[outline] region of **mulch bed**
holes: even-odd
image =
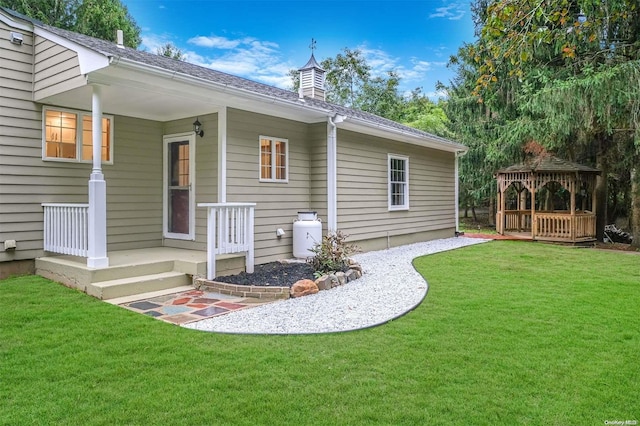
[[[236,275],[217,277],[213,281],[239,285],[268,286],[275,286],[290,287],[296,282],[303,279],[315,280],[313,267],[306,263],[289,263],[274,262],[255,266],[254,272],[249,274],[245,272]]]

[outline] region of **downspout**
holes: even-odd
[[[454,168],[455,182],[455,236],[463,235],[465,233],[461,233],[459,229],[459,168],[459,158],[465,155],[468,151],[456,151],[455,156],[455,164]]]
[[[336,114],[332,117],[328,115],[327,119],[328,123],[327,152],[327,232],[333,232],[337,231],[337,129],[336,124],[343,122],[346,117]]]

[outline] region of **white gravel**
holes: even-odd
[[[312,295],[270,303],[187,324],[183,327],[206,331],[229,333],[262,334],[301,334],[335,332],[359,329],[378,325],[394,319],[413,309],[422,302],[427,292],[428,285],[419,273],[413,268],[412,261],[416,257],[485,242],[489,240],[460,237],[413,244],[384,250],[359,254],[352,257],[363,266],[365,274],[359,279],[338,287]]]

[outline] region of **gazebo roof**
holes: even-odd
[[[538,156],[526,161],[523,163],[514,165],[498,170],[497,174],[520,172],[528,172],[545,173],[549,172],[572,173],[587,173],[600,174],[600,170],[591,167],[567,161],[548,154]]]

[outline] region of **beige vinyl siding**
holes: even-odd
[[[454,154],[345,131],[338,131],[338,228],[350,235],[350,239],[354,241],[394,238],[398,241],[403,241],[403,235],[432,233],[451,229],[455,229],[455,205]],[[409,211],[388,211],[388,153],[409,157]]]
[[[207,247],[206,208],[198,208],[196,203],[217,203],[217,176],[218,172],[217,163],[218,159],[217,146],[218,133],[217,114],[211,114],[198,117],[204,131],[204,137],[196,136],[195,140],[196,172],[195,188],[196,216],[195,241],[168,239],[164,240],[163,246],[206,251]],[[182,119],[164,123],[164,135],[178,134],[193,131],[194,116]],[[162,203],[159,210],[162,214]],[[160,183],[164,179],[161,174]]]
[[[305,211],[310,209],[310,177],[309,126],[304,123],[237,110],[229,109],[228,114],[227,172],[227,202],[257,202],[255,218],[255,257],[258,264],[285,258],[292,257],[292,233],[293,223],[298,211]],[[259,139],[260,135],[288,139],[288,156],[289,178],[288,183],[259,182]],[[287,234],[279,240],[276,236],[276,228],[283,228]]]
[[[107,233],[108,251],[134,249],[160,246],[162,242],[162,123],[153,121],[120,116],[114,116],[114,165],[102,165],[107,188]],[[92,167],[88,166],[86,172],[84,187]]]
[[[34,95],[34,100],[42,99],[48,96],[85,85],[86,82],[80,71],[79,62],[77,53],[44,38],[36,36],[35,48],[34,81],[33,85]]]
[[[309,126],[310,160],[310,210],[317,211],[319,217],[323,222],[323,233],[327,233],[327,135],[327,123],[318,123]]]
[[[40,205],[33,203],[33,195],[23,195],[16,189],[16,185],[25,188],[34,189],[34,181],[28,179],[28,175],[18,167],[22,158],[26,158],[40,156],[41,151],[40,138],[40,116],[38,108],[32,103],[33,37],[30,33],[12,28],[0,20],[0,243],[8,239],[15,239],[18,243],[17,250],[8,252],[4,251],[4,244],[0,244],[0,261],[30,259],[42,253],[41,234],[42,211]],[[23,45],[14,44],[9,41],[10,31],[17,31],[23,35]]]
[[[91,164],[83,163],[42,161],[42,106],[32,101],[33,44],[31,34],[21,31],[24,40],[21,46],[11,44],[7,39],[11,29],[0,22],[0,139],[0,242],[9,239],[17,240],[17,251],[4,252],[4,245],[0,244],[0,261],[32,259],[43,255],[43,210],[41,204],[46,202],[69,203],[86,203]],[[161,243],[162,123],[114,116],[114,165],[105,165],[103,169],[107,183],[107,202],[108,250],[156,246]]]

